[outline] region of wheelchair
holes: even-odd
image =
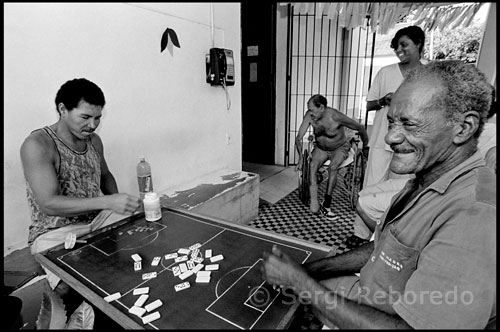
[[[349,139],[351,146],[347,157],[337,170],[337,181],[343,181],[344,186],[337,186],[349,195],[349,201],[351,209],[355,210],[360,191],[362,190],[366,161],[362,151],[359,147],[360,140],[358,132]],[[298,187],[299,198],[305,206],[310,204],[310,193],[309,189],[310,183],[310,166],[312,155],[312,151],[314,147],[314,135],[309,135],[307,148],[303,149],[302,154],[302,164],[299,172]],[[328,175],[328,166],[331,160],[327,160],[318,170],[317,174],[318,178],[317,183],[320,184]],[[342,180],[341,178],[342,169],[346,169]]]

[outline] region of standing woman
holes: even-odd
[[[387,113],[393,94],[400,85],[406,76],[408,71],[422,65],[420,60],[422,55],[425,42],[425,35],[422,29],[417,26],[408,26],[397,31],[391,42],[391,45],[400,61],[399,63],[389,65],[381,68],[375,77],[367,96],[367,111],[374,110],[376,111],[369,144],[370,149],[364,181],[363,187],[378,183],[382,181],[395,178],[408,177],[407,175],[397,175],[389,170],[389,165],[392,157],[393,151],[385,142],[385,136],[388,131]]]

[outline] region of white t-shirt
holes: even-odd
[[[478,149],[481,153],[483,157],[484,158],[489,149],[496,146],[496,123],[488,123],[488,122],[484,124],[484,126],[483,130],[479,138],[478,145]]]
[[[380,99],[390,92],[394,93],[403,81],[403,77],[398,62],[381,68],[376,75],[365,100],[370,101]],[[368,146],[380,148],[385,148],[385,150],[392,151],[392,150],[385,142],[385,136],[388,131],[388,126],[387,115],[388,107],[386,106],[376,111]]]

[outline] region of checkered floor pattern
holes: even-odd
[[[343,182],[343,173],[339,171],[336,186],[332,195],[331,210],[340,217],[334,221],[330,221],[321,215],[315,215],[309,211],[309,207],[305,205],[300,201],[297,189],[292,192],[275,204],[271,204],[262,200],[259,206],[259,214],[257,218],[250,222],[250,226],[290,236],[328,246],[340,253],[346,251],[345,240],[353,233],[352,227],[356,212],[350,208],[349,197]],[[318,196],[321,204],[326,188],[327,182],[325,179],[318,187]]]

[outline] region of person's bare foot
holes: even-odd
[[[313,213],[317,214],[319,211],[320,205],[319,207],[319,202],[316,200],[311,199],[310,206],[310,211]]]

